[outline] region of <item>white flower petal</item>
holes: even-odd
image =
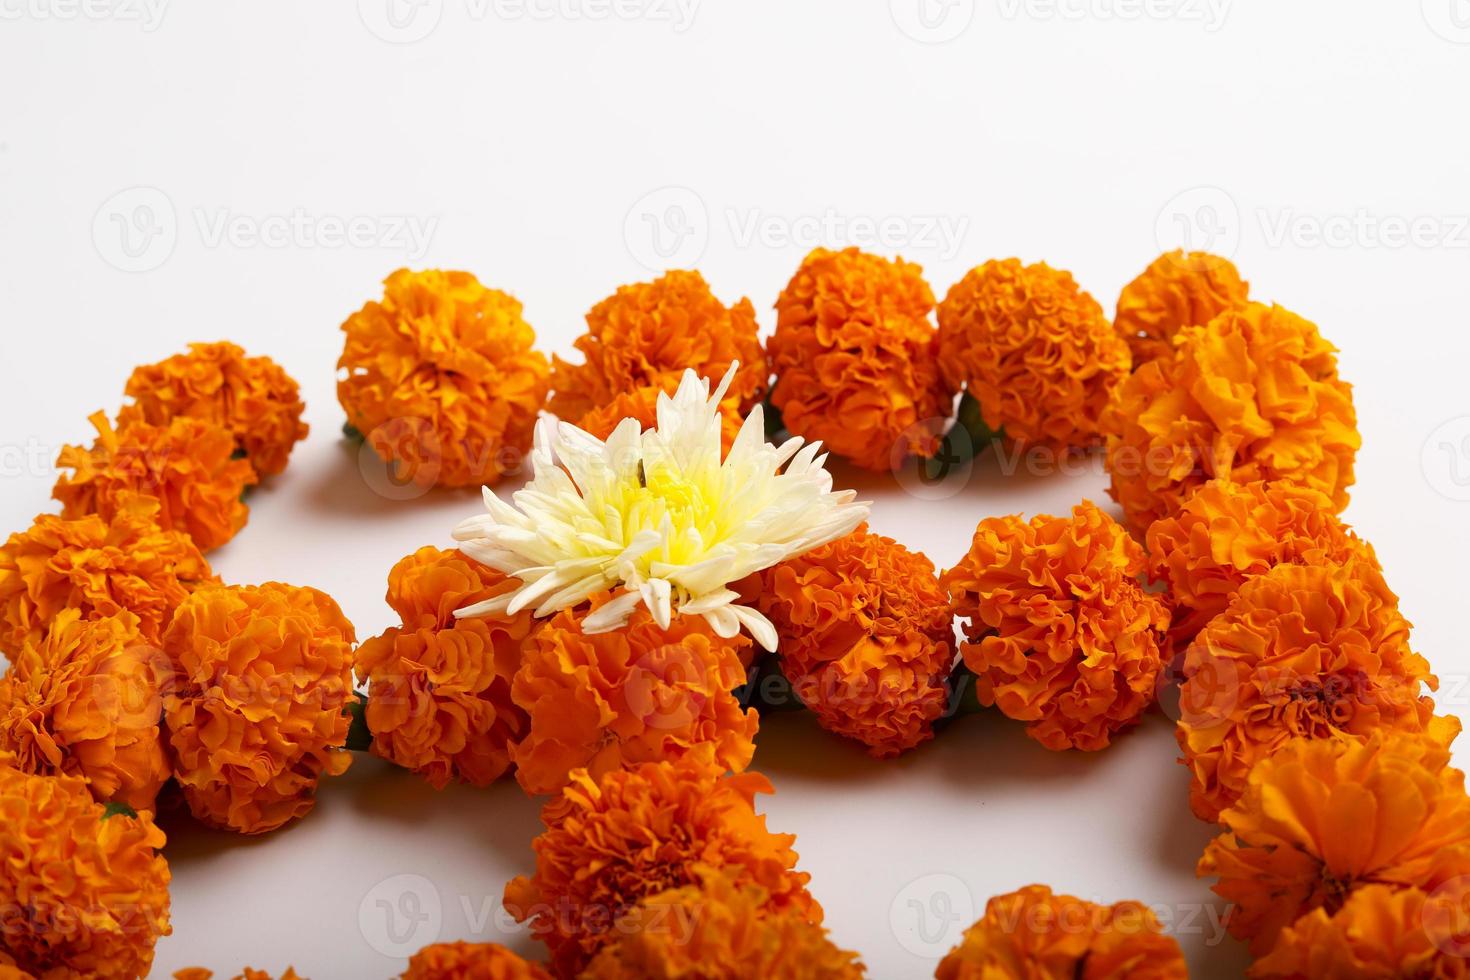
[[[731,638],[739,634],[740,622],[738,618],[732,611],[728,604],[702,614],[718,637]]]
[[[777,642],[774,627],[759,612],[740,605],[729,584],[850,532],[867,518],[869,507],[851,491],[834,491],[819,444],[791,438],[778,447],[765,442],[763,411],[758,407],[747,416],[728,454],[722,456],[720,403],[727,395],[739,369],[733,364],[714,388],[694,371],[686,371],[673,395],[660,393],[656,406],[657,427],[644,433],[636,420],[625,419],[605,441],[547,415],[537,422],[530,480],[507,501],[485,490],[486,513],[462,522],[453,533],[465,554],[521,581],[514,591],[461,611],[459,615],[502,614],[533,608],[539,617],[583,603],[596,591],[621,587],[625,591],[585,618],[584,629],[593,632],[620,628],[640,602],[662,626],[679,614],[702,615],[720,636],[734,636],[744,627],[767,649]]]
[[[507,607],[515,593],[506,593],[456,610],[454,614],[457,619],[466,618],[502,617],[507,615]]]
[[[775,652],[778,645],[778,635],[775,627],[768,618],[755,609],[737,604],[731,604],[727,608],[741,623],[763,649],[769,652]]]
[[[672,594],[671,585],[667,579],[655,578],[641,583],[640,590],[644,603],[650,611],[656,624],[662,629],[667,629],[671,623],[672,613]]]
[[[587,615],[582,622],[583,632],[590,634],[608,632],[626,625],[629,618],[643,599],[637,590],[623,593]]]

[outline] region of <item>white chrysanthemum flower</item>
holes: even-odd
[[[752,410],[722,463],[719,406],[737,370],[733,364],[712,396],[707,381],[687,370],[674,396],[659,394],[655,429],[644,433],[636,420],[625,418],[605,442],[570,424],[546,418],[538,424],[532,458],[533,478],[507,503],[485,488],[487,514],[466,520],[453,533],[464,553],[523,582],[516,590],[457,611],[457,617],[512,615],[531,606],[540,617],[580,604],[601,590],[625,590],[584,619],[583,629],[592,634],[622,627],[641,602],[663,628],[675,614],[704,616],[718,636],[732,637],[744,626],[766,650],[776,648],[774,625],[756,610],[739,604],[730,583],[850,533],[868,517],[868,504],[854,501],[855,491],[834,492],[819,444],[792,438],[779,447],[766,443],[762,408]]]

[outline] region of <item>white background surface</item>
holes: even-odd
[[[462,268],[520,296],[546,350],[566,351],[588,306],[653,265],[698,265],[727,302],[749,294],[769,330],[773,298],[810,245],[866,244],[922,262],[939,293],[984,258],[1013,255],[1070,268],[1104,304],[1162,248],[1187,243],[1232,253],[1257,293],[1312,318],[1342,349],[1365,440],[1349,518],[1375,545],[1457,712],[1466,707],[1465,562],[1470,530],[1470,401],[1464,382],[1470,297],[1470,132],[1462,122],[1470,58],[1470,11],[1463,0],[1311,2],[1168,0],[932,0],[935,29],[923,29],[914,0],[705,0],[687,21],[670,0],[620,0],[613,17],[570,1],[426,0],[398,34],[386,26],[387,0],[324,3],[95,0],[0,0],[0,451],[3,527],[21,529],[48,503],[55,449],[89,437],[88,412],[118,407],[127,371],[199,340],[231,339],[280,360],[304,386],[313,432],[286,473],[253,496],[250,527],[214,559],[228,580],[313,584],[336,595],[366,637],[390,623],[381,597],[389,565],[476,508],[473,494],[395,503],[376,494],[339,438],[333,372],[341,323],[400,264]],[[1209,832],[1191,819],[1167,721],[1159,717],[1100,756],[1048,754],[1002,718],[964,718],[926,749],[877,765],[797,715],[768,721],[755,762],[779,788],[766,805],[773,829],[792,832],[837,941],[863,953],[876,978],[922,976],[991,895],[1036,881],[1096,900],[1144,899],[1175,923],[1199,977],[1236,977],[1244,960],[1234,942],[1212,943],[1210,893],[1191,871]],[[157,975],[185,966],[296,968],[313,979],[385,977],[399,970],[377,900],[427,910],[401,949],[444,938],[525,940],[490,917],[506,878],[530,869],[537,808],[513,785],[440,793],[366,758],[324,789],[317,812],[291,830],[253,841],[171,826],[175,934],[158,946]],[[1059,511],[1104,487],[1101,474],[1042,478],[978,472],[926,505],[892,483],[838,472],[877,500],[873,524],[946,566],[961,555],[976,521],[989,513]],[[361,240],[344,246],[330,224],[355,218]],[[397,230],[406,223],[433,233],[416,249]],[[278,240],[283,215],[302,228]]]

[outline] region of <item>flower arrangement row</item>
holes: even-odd
[[[1252,944],[1254,977],[1461,976],[1457,904],[1470,883],[1470,803],[1447,751],[1460,723],[1434,711],[1430,665],[1417,654],[1374,551],[1341,521],[1359,442],[1350,388],[1313,323],[1255,300],[1229,261],[1203,254],[1165,254],[1122,292],[1113,320],[1066,272],[1006,259],[977,266],[938,301],[916,265],[851,250],[810,254],[777,300],[776,332],[762,345],[751,302],[723,305],[696,271],[624,287],[589,311],[579,364],[542,356],[517,300],[463,272],[398,272],[345,324],[338,392],[350,430],[407,479],[448,487],[493,485],[532,462],[532,482],[457,529],[458,549],[423,548],[392,567],[386,596],[399,624],[361,643],[335,601],[309,587],[223,584],[205,557],[245,526],[248,488],[281,472],[306,429],[298,386],[274,362],[214,343],[133,372],[117,420],[95,415],[95,444],[61,452],[60,508],[0,547],[0,646],[12,661],[0,684],[0,806],[14,831],[0,841],[0,908],[28,910],[0,934],[0,978],[144,977],[168,922],[168,870],[153,813],[174,798],[205,824],[250,835],[274,831],[309,812],[319,786],[363,748],[440,786],[512,778],[546,802],[533,873],[507,884],[504,905],[547,946],[544,964],[491,944],[437,944],[412,959],[405,977],[860,977],[860,958],[833,945],[788,835],[768,831],[755,799],[773,787],[751,767],[762,704],[748,680],[774,668],[825,728],[886,759],[929,741],[962,682],[1050,750],[1102,750],[1178,685],[1178,735],[1195,815],[1221,827],[1199,866],[1232,905],[1230,932]],[[984,519],[963,559],[948,570],[865,526],[866,507],[833,485],[816,444],[860,467],[882,471],[938,454],[957,425],[973,443],[1104,457],[1122,522],[1087,500],[1067,515]],[[938,968],[937,977],[1183,977],[1183,954],[1143,905],[1100,906],[1034,886],[997,898]]]

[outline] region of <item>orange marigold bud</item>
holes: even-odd
[[[174,355],[160,362],[136,368],[127,383],[126,392],[136,403],[124,409],[120,419],[138,418],[154,426],[165,426],[176,417],[191,417],[219,424],[232,432],[237,445],[260,476],[276,475],[285,469],[294,444],[308,436],[309,428],[301,419],[304,409],[297,382],[268,357],[247,357],[243,349],[231,343],[190,344],[189,353]]]
[[[1117,304],[1114,326],[1130,345],[1135,370],[1150,360],[1168,356],[1172,350],[1172,339],[1182,328],[1206,324],[1221,312],[1244,305],[1249,299],[1249,286],[1228,259],[1208,253],[1177,250],[1160,256],[1139,276],[1124,287]]]
[[[0,650],[17,652],[27,640],[41,642],[51,621],[65,609],[76,608],[84,619],[110,617],[126,610],[138,617],[138,629],[146,641],[157,646],[176,608],[196,587],[217,582],[207,561],[192,539],[183,532],[162,530],[155,521],[159,502],[148,497],[131,500],[108,522],[95,515],[69,521],[52,515],[40,515],[28,531],[11,535],[0,551]]]
[[[1470,947],[1466,946],[1463,929],[1465,886],[1438,889],[1431,895],[1420,889],[1369,884],[1351,894],[1334,915],[1318,907],[1283,930],[1271,954],[1252,965],[1249,976],[1258,980],[1379,980],[1383,978],[1422,977],[1449,980],[1470,977]]]
[[[1432,889],[1454,871],[1470,841],[1470,797],[1466,797],[1463,773],[1448,767],[1449,750],[1437,739],[1397,733],[1376,733],[1368,738],[1293,739],[1252,768],[1244,796],[1220,816],[1224,832],[1208,845],[1197,872],[1202,876],[1219,876],[1213,890],[1236,906],[1227,923],[1233,936],[1250,940],[1254,955],[1266,955],[1276,944],[1281,930],[1317,908],[1335,915],[1354,892],[1368,883]]]
[[[149,815],[120,813],[95,802],[84,780],[65,775],[41,776],[21,772],[0,758],[0,888],[0,909],[6,913],[0,961],[37,978],[88,977],[103,980],[132,980],[148,975],[158,937],[170,934],[168,866],[159,852],[166,840]]]
[[[904,455],[932,456],[938,449],[945,422],[951,415],[953,388],[946,385],[939,371],[937,335],[929,320],[935,300],[919,266],[899,259],[890,261],[852,248],[837,252],[819,248],[808,255],[777,301],[778,325],[768,345],[776,380],[771,399],[790,433],[821,442],[831,451],[868,470],[887,471]]]
[[[1049,748],[1095,750],[1107,747],[1113,734],[1133,725],[1155,699],[1170,609],[1160,597],[1146,592],[1138,581],[1145,562],[1142,549],[1117,522],[1087,501],[1065,518],[1039,516],[1028,522],[1016,516],[985,519],[977,528],[968,555],[941,577],[968,639],[960,645],[964,662],[977,675],[976,688],[981,704],[998,706],[1008,717],[1028,722],[1027,734]]]
[[[574,422],[577,427],[604,441],[610,436],[620,422],[627,418],[635,419],[645,431],[656,427],[656,400],[665,389],[651,386],[645,386],[615,396],[602,407],[593,409]],[[719,405],[722,427],[722,447],[727,453],[744,421],[737,400],[728,397]]]
[[[251,834],[271,831],[311,810],[319,778],[344,773],[352,758],[343,749],[349,729],[348,702],[351,696],[353,628],[332,598],[313,589],[270,583],[259,586],[219,587],[198,591],[179,607],[165,638],[165,648],[180,670],[176,691],[165,698],[165,722],[177,780],[194,815],[209,825]]]
[[[411,958],[400,980],[551,980],[551,974],[538,964],[528,961],[500,944],[455,942],[437,944],[425,947]]]
[[[139,495],[158,500],[157,520],[162,528],[187,532],[205,552],[224,545],[245,525],[250,511],[242,500],[245,490],[259,481],[249,461],[235,457],[235,438],[229,430],[211,421],[180,416],[159,427],[134,419],[115,432],[103,412],[89,418],[100,435],[90,450],[75,446],[64,447],[58,458],[57,467],[74,469],[74,475],[59,477],[52,495],[63,504],[63,517],[76,519],[94,513],[109,521],[128,508]]]
[[[1360,444],[1350,386],[1338,378],[1335,350],[1311,323],[1281,307],[1252,303],[1225,311],[1205,325],[1187,327],[1178,332],[1172,354],[1145,364],[1121,385],[1103,418],[1112,496],[1122,505],[1131,529],[1141,536],[1155,520],[1174,515],[1197,488],[1215,478],[1242,483],[1282,480],[1317,489],[1331,499],[1334,512],[1346,507],[1356,451]]]
[[[723,871],[699,870],[698,883],[647,897],[619,919],[615,935],[580,976],[582,980],[676,980],[696,976],[710,980],[861,980],[866,974],[856,954],[837,947],[824,930],[793,909],[771,910],[769,893],[757,884],[740,880]]]
[[[648,762],[677,759],[698,746],[708,746],[720,768],[741,772],[751,761],[759,715],[753,710],[744,710],[731,692],[744,683],[752,642],[747,635],[719,638],[702,616],[675,616],[667,628],[659,628],[648,609],[639,607],[626,626],[607,633],[585,634],[581,620],[612,597],[603,593],[588,607],[560,612],[534,634],[512,688],[515,703],[530,717],[530,730],[512,750],[519,782],[531,794],[561,792],[577,769],[598,781],[610,772]]]
[[[1070,273],[1040,263],[1026,267],[1017,259],[993,260],[974,269],[952,287],[938,308],[940,366],[951,389],[963,388],[978,402],[984,424],[1014,445],[1043,447],[1057,452],[1101,443],[1099,420],[1114,388],[1130,372],[1131,360],[1127,345],[1112,327],[1094,297],[1079,288]]]
[[[510,746],[527,732],[527,716],[511,701],[511,681],[522,662],[522,650],[535,625],[531,610],[505,620],[489,617],[455,620],[453,611],[515,586],[507,577],[458,552],[426,547],[397,563],[389,576],[388,603],[399,613],[404,625],[362,643],[356,654],[357,678],[370,687],[365,719],[373,736],[372,753],[422,775],[440,789],[454,778],[481,787],[495,781],[511,767]]]
[[[985,915],[966,931],[960,944],[947,955],[936,970],[936,980],[989,980],[1002,977],[1071,978],[1082,980],[1186,980],[1189,972],[1177,941],[1163,934],[1161,925],[1149,907],[1133,901],[1104,906],[1069,896],[1057,895],[1044,885],[1033,885],[988,901]]]
[[[576,976],[601,946],[614,937],[617,918],[645,898],[695,881],[698,868],[710,867],[767,890],[770,909],[789,909],[819,924],[822,910],[806,889],[808,874],[795,871],[794,836],[770,833],[754,806],[755,795],[772,791],[769,781],[757,773],[723,775],[708,745],[678,760],[644,764],[634,769],[613,771],[598,782],[578,771],[560,797],[548,803],[541,814],[547,830],[532,844],[537,856],[535,875],[513,879],[505,888],[505,907],[519,921],[529,921],[536,936],[549,945],[555,975]]]
[[[1346,565],[1279,566],[1244,583],[1227,609],[1203,630],[1186,654],[1177,737],[1192,775],[1191,804],[1196,816],[1212,822],[1245,791],[1250,769],[1292,738],[1366,737],[1379,730],[1428,731],[1448,745],[1461,728],[1456,718],[1433,718],[1433,701],[1420,693],[1425,683],[1437,687],[1427,662],[1409,648],[1409,627],[1375,565],[1354,560]]]
[[[15,767],[36,774],[64,773],[85,778],[99,802],[116,801],[138,810],[152,810],[159,790],[172,774],[159,738],[163,688],[171,678],[172,669],[162,651],[148,643],[139,632],[137,617],[127,612],[86,622],[78,609],[67,609],[55,618],[44,641],[24,644],[9,671],[0,681],[0,752],[13,753]]]
[[[1212,480],[1190,495],[1176,514],[1154,522],[1146,533],[1151,579],[1167,584],[1176,612],[1171,631],[1176,647],[1188,643],[1213,617],[1223,612],[1238,589],[1247,580],[1281,564],[1306,565],[1362,560],[1377,566],[1372,547],[1355,536],[1333,512],[1332,502],[1318,491],[1288,482],[1237,484],[1227,480]]]
[[[534,331],[522,318],[522,304],[504,292],[484,287],[470,273],[398,270],[386,279],[383,300],[370,302],[343,323],[346,341],[339,365],[338,397],[351,424],[379,456],[395,466],[400,477],[424,485],[466,486],[493,483],[516,469],[531,444],[535,420],[546,399],[550,373],[545,356],[533,349]]]
[[[892,757],[933,737],[932,724],[943,714],[948,694],[946,683],[953,663],[953,615],[932,563],[922,554],[909,551],[893,539],[870,532],[865,525],[853,533],[761,573],[759,607],[772,620],[780,636],[780,662],[797,695],[816,712],[820,723],[830,730],[863,743],[877,758]]]
[[[700,272],[674,270],[653,281],[622,286],[587,313],[588,331],[573,343],[585,359],[581,366],[553,357],[551,411],[569,421],[581,418],[642,387],[672,393],[687,368],[717,384],[735,361],[741,364],[729,393],[743,412],[760,402],[767,388],[768,371],[752,303],[744,298],[728,309],[715,297]]]

